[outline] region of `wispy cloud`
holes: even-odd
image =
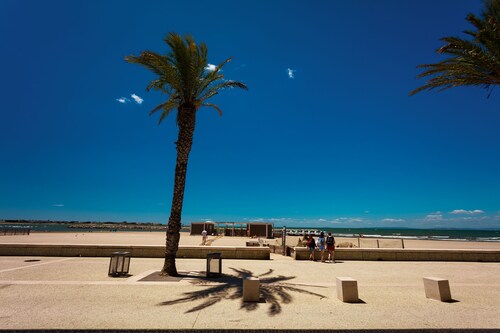
[[[144,100],[139,96],[135,94],[131,94],[131,98],[138,104],[142,104]],[[122,104],[126,104],[132,101],[129,98],[125,97],[119,97],[121,98],[117,98],[116,101]]]
[[[482,210],[468,210],[458,209],[450,212],[450,214],[468,214],[466,215],[481,214],[485,212]]]
[[[205,70],[212,72],[215,71],[217,66],[213,64],[207,64],[207,67],[206,65]]]
[[[120,103],[125,104],[131,101],[127,98],[125,97],[121,97],[115,100],[118,101]]]
[[[330,223],[337,224],[341,223],[345,223],[349,224],[350,223],[359,223],[364,221],[364,219],[360,218],[340,217],[342,218],[337,218],[330,221]]]
[[[139,96],[135,94],[131,94],[132,99],[134,99],[134,101],[138,104],[142,104],[144,100]]]
[[[297,71],[290,68],[287,68],[287,74],[290,79],[294,79],[295,77],[295,72]]]
[[[287,217],[275,217],[267,219],[268,221],[275,222],[285,222],[292,221],[292,219]]]
[[[51,206],[56,207],[64,207],[64,204],[54,204]]]
[[[425,221],[441,221],[443,220],[443,216],[440,212],[437,212],[429,214],[425,217]]]
[[[402,219],[388,218],[384,219],[383,218],[382,222],[403,222],[406,220]]]

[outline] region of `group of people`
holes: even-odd
[[[335,239],[330,231],[326,238],[324,232],[321,232],[319,238],[318,236],[317,242],[312,235],[304,235],[304,239],[302,240],[302,244],[309,248],[310,253],[309,260],[315,261],[315,250],[317,247],[320,252],[321,258],[321,262],[332,261],[330,262],[335,263],[334,253],[335,249]],[[325,249],[328,255],[325,260]]]
[[[330,231],[326,237],[325,236],[324,232],[321,232],[316,242],[313,235],[305,235],[301,243],[308,248],[310,252],[309,260],[315,261],[315,250],[317,247],[320,252],[321,257],[321,262],[332,261],[330,262],[335,263],[335,259],[334,255],[335,249],[335,239]],[[208,232],[204,229],[201,234],[202,236],[202,245],[207,245],[207,240]],[[325,250],[327,252],[327,256],[325,259]]]

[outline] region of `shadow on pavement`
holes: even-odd
[[[229,268],[236,273],[233,275],[223,274],[219,279],[212,279],[201,277],[192,281],[192,284],[200,286],[208,286],[207,289],[193,291],[184,293],[183,297],[173,300],[159,303],[160,306],[165,306],[198,301],[203,302],[185,312],[187,313],[199,311],[224,300],[235,300],[242,299],[242,282],[244,278],[251,277],[258,277],[260,281],[260,288],[261,298],[259,302],[242,302],[240,308],[249,311],[255,310],[263,303],[269,304],[268,315],[273,316],[282,312],[282,304],[287,304],[292,302],[293,298],[291,292],[313,295],[323,299],[326,296],[300,288],[300,286],[318,287],[319,286],[299,285],[286,282],[296,278],[293,276],[270,276],[275,270],[271,269],[265,273],[255,276],[250,270],[243,269]]]

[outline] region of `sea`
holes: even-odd
[[[361,235],[366,238],[412,239],[423,240],[475,241],[484,242],[500,242],[500,229],[479,230],[473,229],[422,229],[400,228],[320,228],[302,227],[298,226],[289,228],[287,230],[325,231],[325,233],[332,232],[333,235],[339,237],[358,237]],[[96,232],[117,231],[112,229],[107,230],[85,229],[76,229],[70,228],[68,224],[61,223],[57,224],[39,223],[35,223],[29,224],[22,223],[18,224],[0,224],[0,229],[29,229],[35,232]],[[153,231],[145,230],[142,232],[165,232],[163,231]],[[183,230],[189,230],[189,226],[183,226]],[[281,227],[275,227],[275,229],[281,231]],[[142,230],[131,230],[139,232]]]

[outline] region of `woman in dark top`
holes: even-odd
[[[316,245],[314,238],[311,234],[309,237],[309,238],[307,246],[308,246],[310,253],[309,261],[310,260],[314,261],[314,253]]]

